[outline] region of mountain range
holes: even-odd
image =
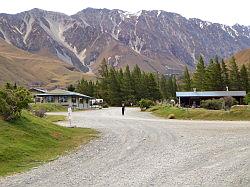
[[[0,37],[8,43],[28,52],[48,57],[56,58],[74,67],[77,71],[92,73],[96,73],[101,62],[105,57],[108,63],[115,67],[123,67],[128,64],[132,67],[136,64],[145,71],[150,71],[163,73],[176,72],[183,70],[184,65],[190,68],[195,68],[196,60],[202,54],[207,60],[217,55],[221,58],[228,58],[236,52],[245,49],[250,48],[250,27],[237,24],[232,26],[209,22],[194,18],[188,19],[178,14],[159,10],[151,11],[143,10],[134,14],[119,10],[98,9],[88,8],[70,16],[60,13],[47,11],[39,9],[34,9],[16,14],[0,14]]]

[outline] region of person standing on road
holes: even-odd
[[[72,122],[72,109],[70,105],[68,108],[68,117],[69,125],[71,128]]]
[[[126,104],[122,103],[122,115],[124,115],[125,111],[125,105]]]

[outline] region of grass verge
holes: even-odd
[[[34,103],[30,105],[32,110],[34,110],[38,111],[42,109],[46,110],[46,112],[63,112],[67,111],[67,107],[63,106],[59,104],[49,103],[38,103],[34,104]]]
[[[148,111],[150,111],[154,114],[161,117],[168,118],[173,114],[175,119],[198,120],[215,120],[236,121],[249,121],[250,119],[250,107],[248,106],[238,106],[232,107],[231,111],[217,110],[208,110],[200,108],[193,109],[189,108],[181,108],[166,106],[159,106],[159,105],[149,109]]]
[[[25,111],[20,119],[11,122],[7,122],[0,119],[0,176],[4,176],[10,174],[23,171],[39,165],[45,162],[55,159],[59,156],[83,144],[88,143],[92,139],[98,137],[98,132],[92,129],[82,128],[67,128],[56,125],[51,122],[59,118],[58,116],[53,118],[49,116],[49,119],[44,119],[36,117]]]

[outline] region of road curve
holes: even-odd
[[[100,131],[102,136],[98,139],[93,141],[87,145],[68,155],[24,173],[0,179],[0,186],[35,186],[39,187],[50,186],[159,186],[250,186],[250,122],[221,122],[166,120],[155,117],[148,113],[143,113],[135,108],[126,108],[126,116],[121,116],[121,108],[110,108],[106,109],[73,113],[73,124],[79,127],[87,127],[94,128]]]

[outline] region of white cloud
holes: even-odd
[[[5,13],[15,13],[34,8],[37,8],[61,12],[71,15],[85,8],[89,7],[98,8],[119,9],[126,10],[132,12],[136,12],[142,9],[149,10],[158,9],[178,13],[188,18],[193,17],[214,22],[217,22],[232,25],[236,23],[247,25],[250,25],[250,11],[248,10],[250,3],[248,0],[230,0],[232,1],[226,0],[143,0],[99,0],[34,0],[5,0],[5,2],[1,4],[0,8],[0,12]]]

